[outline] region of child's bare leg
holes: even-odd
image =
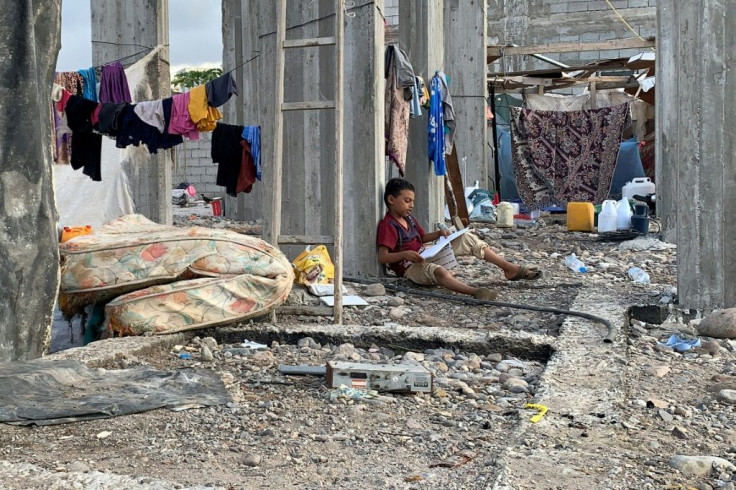
[[[484,247],[483,250],[484,256],[484,260],[493,264],[500,268],[504,273],[505,277],[508,279],[515,277],[519,270],[520,266],[511,263],[506,260],[498,255],[489,247]]]
[[[450,290],[463,294],[474,295],[478,288],[470,286],[456,279],[447,269],[441,267],[435,270],[435,276],[440,285]]]

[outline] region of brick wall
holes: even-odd
[[[225,196],[224,188],[215,184],[217,171],[217,164],[213,163],[210,154],[212,133],[200,133],[200,138],[196,141],[185,140],[183,144],[176,147],[176,165],[172,174],[172,184],[175,188],[180,182],[188,182],[194,186],[199,194],[204,194],[208,196]]]
[[[520,46],[560,42],[591,42],[634,37],[633,33],[618,18],[605,0],[487,0],[489,44],[515,44]],[[641,37],[656,36],[656,0],[611,0],[611,3]],[[544,55],[570,65],[586,64],[592,60],[632,56],[641,50],[611,50],[603,51]],[[549,67],[549,65],[528,56],[516,56],[505,59],[505,67],[500,60],[490,67],[494,71],[511,71]]]

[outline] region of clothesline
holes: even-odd
[[[213,162],[218,164],[217,184],[227,188],[227,193],[234,196],[241,192],[250,192],[255,181],[261,179],[260,154],[260,127],[247,127],[218,123],[222,116],[217,108],[225,103],[233,95],[237,95],[237,87],[230,71],[219,77],[182,94],[175,94],[169,98],[130,103],[130,96],[126,98],[121,90],[107,93],[114,98],[101,103],[80,95],[74,95],[64,88],[56,85],[54,91],[56,115],[64,118],[71,135],[71,153],[70,163],[75,170],[83,168],[83,173],[96,181],[101,180],[101,138],[103,134],[115,139],[115,145],[119,148],[144,144],[150,153],[156,153],[160,149],[167,149],[183,143],[183,137],[196,140],[200,132],[213,131],[212,156]],[[127,78],[122,85],[127,86]]]

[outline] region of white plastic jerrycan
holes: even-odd
[[[501,202],[497,207],[497,227],[504,228],[514,227],[514,219],[513,208],[511,204],[507,202]]]
[[[598,216],[598,233],[615,232],[617,229],[617,203],[612,200],[605,200],[602,205],[602,209]]]
[[[616,203],[617,220],[616,225],[617,230],[629,230],[631,227],[631,219],[632,213],[630,208],[628,198],[623,198]]]
[[[635,178],[631,181],[625,184],[622,188],[622,196],[626,198],[632,198],[636,195],[647,196],[655,193],[656,186],[649,178],[643,177],[645,178]]]

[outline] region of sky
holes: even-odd
[[[169,5],[169,26],[171,75],[183,68],[203,68],[221,65],[222,51],[221,2],[217,0],[170,0]],[[62,46],[58,58],[56,71],[74,71],[91,66],[91,23],[90,2],[95,0],[62,0],[62,17],[61,36]]]

